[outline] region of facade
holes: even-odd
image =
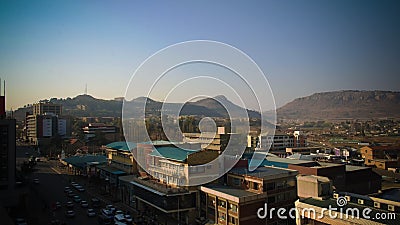
[[[289,220],[285,221],[281,221],[276,217],[261,219],[256,216],[259,209],[264,207],[265,203],[270,207],[282,207],[288,209],[293,207],[293,203],[297,199],[296,190],[297,192],[296,179],[297,171],[286,169],[270,167],[260,167],[255,170],[250,172],[247,168],[234,168],[227,174],[225,184],[213,183],[201,186],[200,207],[201,217],[205,217],[213,224],[224,224],[229,225],[233,224],[237,225],[270,224],[290,224]]]
[[[42,115],[36,114],[38,115],[27,115],[25,123],[26,125],[26,139],[35,144],[39,144],[42,139],[49,138],[53,137],[57,135],[64,137],[70,136],[71,132],[70,121],[68,118],[63,118],[51,113],[47,113]]]
[[[291,134],[282,133],[268,134],[261,134],[257,137],[248,136],[248,147],[255,149],[259,148],[260,149],[267,149],[269,148],[271,153],[285,153],[286,148],[291,148],[304,147],[307,145],[306,138],[300,131],[295,131]]]
[[[14,189],[15,181],[16,153],[16,121],[13,119],[0,119],[0,192]]]
[[[60,104],[55,104],[47,102],[40,102],[32,105],[32,109],[33,115],[37,115],[52,114],[59,116],[63,115],[62,114],[62,105]]]
[[[88,126],[87,126],[83,128],[82,129],[85,135],[86,139],[89,139],[95,137],[97,131],[107,135],[110,134],[114,134],[118,133],[118,129],[116,126],[108,125],[107,125],[103,123],[89,123]]]
[[[388,168],[393,167],[400,167],[400,148],[398,147],[384,146],[365,146],[360,149],[360,152],[364,161],[365,165],[370,166],[374,166],[378,168],[385,169],[387,170]]]
[[[329,182],[325,182],[324,186],[319,185],[310,179],[315,177],[310,177],[302,178],[303,182],[298,181],[298,189],[308,193],[299,194],[300,199],[295,202],[296,220],[296,225],[301,225],[305,224],[316,225],[334,224],[341,225],[352,225],[357,224],[361,225],[368,224],[378,225],[385,224],[400,224],[400,189],[392,189],[386,190],[381,193],[373,195],[361,195],[348,192],[338,192],[331,194],[331,187],[329,187]],[[309,190],[317,190],[315,193]],[[326,209],[331,209],[330,211]]]

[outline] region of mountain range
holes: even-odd
[[[350,90],[346,91],[339,91],[316,93],[306,97],[298,98],[277,109],[277,119],[298,120],[304,121],[321,120],[356,119],[388,118],[400,118],[400,92],[384,91],[359,91]],[[158,115],[162,107],[164,112],[169,113],[179,110],[181,115],[189,115],[215,117],[228,117],[228,112],[224,107],[228,109],[232,117],[238,117],[243,116],[243,112],[247,112],[250,118],[260,118],[260,113],[256,111],[241,108],[230,101],[224,96],[220,95],[213,98],[206,98],[194,102],[180,103],[164,103],[156,101],[146,97],[140,97],[129,101],[125,101],[125,116],[139,116],[144,115],[143,105],[146,101],[146,114]],[[123,101],[98,99],[88,95],[79,95],[73,98],[59,99],[53,98],[48,101],[55,103],[62,104],[63,108],[63,114],[81,117],[120,117]],[[20,108],[13,113],[16,119],[22,120],[29,108]]]
[[[343,91],[339,91],[316,93],[306,97],[298,98],[277,109],[278,119],[300,120],[304,121],[321,120],[363,119],[390,118],[400,118],[400,92],[386,91],[362,91],[347,90]]]

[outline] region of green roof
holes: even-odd
[[[80,168],[85,168],[87,164],[95,162],[102,163],[106,163],[107,161],[107,160],[106,156],[102,155],[85,155],[81,156],[74,156],[66,158],[62,161],[68,162],[67,163]]]
[[[125,142],[121,141],[123,142],[113,142],[109,144],[106,145],[107,148],[110,148],[115,150],[124,151],[130,151],[132,149],[136,148],[136,144],[132,142]]]
[[[183,162],[186,160],[187,156],[200,150],[196,150],[186,149],[175,147],[168,147],[165,146],[161,147],[156,147],[156,149],[149,155],[161,157],[175,161]]]

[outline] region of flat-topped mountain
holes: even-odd
[[[277,113],[278,119],[303,120],[327,120],[350,119],[356,119],[391,118],[400,118],[400,92],[384,91],[361,91],[347,90],[345,91],[339,91],[316,93],[306,97],[298,98],[277,109]]]

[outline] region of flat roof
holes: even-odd
[[[231,186],[227,186],[218,184],[206,184],[208,185],[204,185],[201,187],[202,191],[204,191],[208,193],[207,190],[208,189],[212,190],[221,194],[225,194],[231,196],[233,196],[239,198],[253,196],[258,195],[258,193],[256,193],[237,188]]]
[[[364,170],[368,170],[372,168],[368,167],[356,166],[350,165],[346,165],[345,167],[346,171],[355,171]]]
[[[322,200],[312,198],[308,198],[304,199],[300,199],[299,202],[305,203],[310,205],[328,209],[330,206],[333,211],[334,208],[338,213],[341,208],[343,213],[344,212],[348,209],[350,210],[355,208],[359,209],[360,215],[360,219],[362,219],[362,214],[363,210],[367,209],[371,212],[367,215],[371,218],[381,218],[376,216],[379,212],[380,214],[384,213],[388,213],[388,212],[396,214],[395,218],[383,219],[378,220],[376,219],[371,219],[371,221],[373,221],[385,224],[392,225],[396,225],[400,224],[400,214],[398,213],[392,212],[385,210],[379,209],[372,207],[364,205],[357,204],[352,202],[347,202],[346,206],[340,207],[337,206],[337,200],[332,198],[324,200]],[[350,217],[351,219],[351,215],[350,213]]]
[[[63,159],[63,161],[76,167],[84,168],[87,164],[93,164],[93,162],[98,162],[99,164],[108,162],[106,156],[102,155],[80,155],[78,156],[73,156]]]
[[[235,168],[231,169],[228,173],[233,174],[250,176],[259,178],[264,179],[271,179],[276,178],[279,176],[283,176],[294,175],[298,174],[298,171],[289,169],[273,167],[266,166],[264,167],[259,167],[253,171],[249,171],[248,168]]]
[[[98,168],[100,169],[108,172],[115,175],[122,175],[127,173],[119,169],[112,166],[106,165],[103,166],[99,166]]]
[[[392,189],[388,189],[381,191],[383,192],[375,195],[372,195],[372,197],[375,197],[392,201],[400,202],[400,188],[390,188]]]

